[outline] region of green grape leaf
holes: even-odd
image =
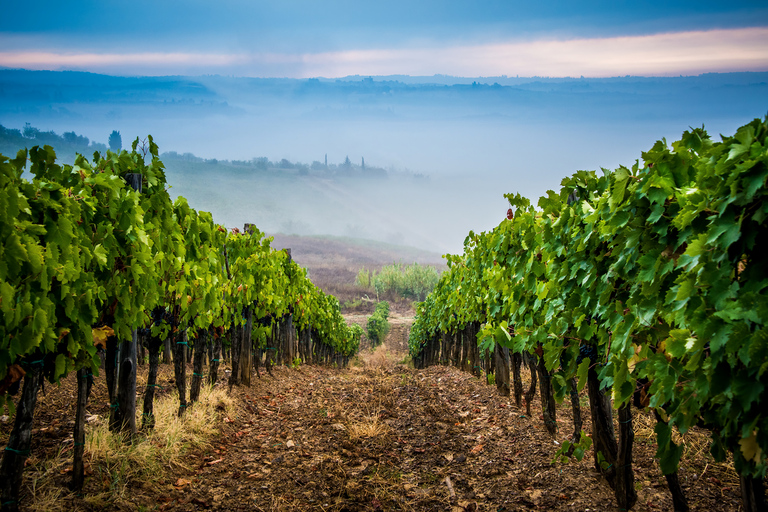
[[[105,267],[107,266],[107,258],[108,254],[105,248],[99,243],[94,249],[94,255],[96,259],[100,266]]]
[[[583,390],[587,383],[587,379],[589,368],[592,361],[588,358],[584,358],[581,362],[578,367],[577,373],[578,379],[578,384],[577,388],[580,393]]]
[[[66,359],[64,354],[58,354],[55,361],[54,379],[57,380],[66,373]]]

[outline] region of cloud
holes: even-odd
[[[768,27],[694,31],[623,37],[520,41],[507,43],[390,49],[356,50],[316,53],[213,53],[155,52],[133,53],[90,53],[43,51],[0,51],[0,66],[33,69],[78,69],[117,74],[196,74],[215,73],[247,76],[336,77],[351,75],[386,75],[393,74],[426,75],[443,74],[459,76],[583,76],[597,77],[629,75],[655,76],[697,74],[707,72],[768,71]]]
[[[596,77],[626,75],[672,75],[724,71],[768,70],[768,27],[739,29],[685,32],[639,36],[562,40],[544,40],[435,49],[415,49],[352,51],[318,54],[306,60],[307,66],[304,71],[307,76],[384,75],[390,74],[480,76],[514,75],[529,76],[587,76]]]
[[[107,68],[113,68],[137,66],[144,66],[150,69],[192,65],[204,67],[209,66],[213,68],[224,66],[242,65],[248,63],[248,58],[242,55],[232,54],[210,54],[175,52],[168,53],[154,52],[132,53],[77,53],[73,52],[63,53],[39,51],[12,51],[10,52],[0,52],[0,65],[7,67],[19,67],[29,69],[57,69],[84,68],[95,70]]]

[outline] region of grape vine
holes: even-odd
[[[270,246],[271,239],[253,227],[248,233],[230,232],[215,223],[210,213],[195,211],[183,197],[172,202],[157,146],[150,136],[146,141],[134,141],[131,151],[96,153],[91,162],[79,154],[73,165],[57,165],[54,149],[48,146],[19,151],[13,160],[0,154],[0,405],[14,411],[14,402],[6,397],[26,374],[25,384],[13,432],[4,453],[0,475],[3,510],[16,510],[20,475],[30,446],[30,430],[39,378],[55,382],[75,370],[83,383],[101,368],[100,349],[106,351],[105,368],[112,407],[111,426],[135,432],[135,378],[137,334],[147,338],[151,364],[156,366],[162,341],[172,336],[175,350],[181,414],[187,406],[184,373],[186,347],[197,349],[195,389],[199,389],[201,355],[210,333],[246,331],[232,351],[248,355],[264,347],[265,334],[286,317],[311,334],[313,351],[323,353],[325,361],[343,364],[359,349],[360,329],[347,327],[335,298],[326,295],[307,278],[306,271]],[[82,456],[82,413],[90,386],[79,391],[75,457]],[[153,391],[145,396],[144,421],[151,426]],[[148,390],[154,383],[151,367]],[[250,375],[250,363],[243,372]],[[22,176],[27,169],[31,179]]]
[[[576,377],[582,390],[594,370],[601,389],[609,391],[620,414],[629,414],[629,404],[638,389],[659,418],[657,425],[658,457],[664,475],[676,472],[682,449],[671,440],[672,427],[683,433],[698,424],[712,432],[712,454],[721,461],[731,452],[742,479],[763,479],[767,470],[768,422],[765,412],[768,360],[768,264],[764,261],[768,242],[768,146],[768,120],[755,120],[720,142],[713,142],[702,128],[686,131],[678,142],[659,141],[632,166],[599,173],[580,171],[562,181],[560,193],[548,192],[534,208],[526,197],[506,194],[511,207],[503,221],[489,233],[468,233],[463,256],[448,256],[449,271],[443,275],[434,293],[419,305],[409,344],[415,359],[429,357],[430,341],[443,333],[455,333],[471,322],[483,323],[476,341],[482,351],[505,346],[515,353],[537,354],[551,375],[555,396],[561,399],[568,393],[570,380]]]

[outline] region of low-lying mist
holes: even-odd
[[[398,245],[408,245],[439,253],[461,252],[463,240],[470,229],[480,230],[490,229],[505,217],[506,201],[499,192],[501,184],[475,176],[438,176],[425,177],[403,172],[399,173],[390,172],[384,177],[337,176],[313,171],[303,176],[292,170],[273,169],[264,171],[220,164],[190,163],[171,160],[165,160],[168,177],[173,186],[170,194],[184,196],[198,209],[214,211],[214,219],[230,227],[242,227],[244,223],[253,223],[265,232],[304,235],[330,235],[370,239]]]
[[[503,193],[521,193],[534,202],[549,189],[557,190],[562,179],[576,171],[629,166],[658,139],[677,140],[686,128],[704,125],[714,138],[767,113],[768,73],[740,73],[673,78],[552,79],[499,77],[474,81],[449,77],[351,77],[341,80],[252,79],[224,77],[114,77],[85,73],[0,70],[0,125],[18,129],[29,123],[44,131],[75,132],[103,144],[114,129],[121,133],[124,148],[135,138],[152,134],[162,152],[191,153],[208,161],[166,159],[172,194],[186,196],[194,208],[211,211],[217,221],[233,228],[249,222],[268,232],[362,237],[443,252],[460,252],[468,230],[489,230],[505,217],[506,203]],[[218,159],[249,161],[257,157],[303,163],[312,171],[270,170],[213,162]],[[378,177],[320,172],[327,156],[329,167],[341,165],[348,156],[353,165],[383,168],[387,175]]]

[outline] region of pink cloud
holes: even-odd
[[[768,71],[768,28],[750,28],[684,32],[623,37],[558,40],[542,40],[443,47],[361,50],[321,53],[287,54],[265,53],[189,53],[179,52],[119,53],[36,51],[0,51],[0,66],[33,69],[84,69],[97,72],[142,74],[223,73],[247,76],[290,76],[294,77],[403,74],[418,75],[446,74],[460,76],[493,76],[504,75],[537,76],[585,76],[596,77],[630,75],[671,75],[737,71]]]
[[[432,49],[416,49],[353,51],[314,55],[307,59],[306,75],[341,76],[351,74],[371,75],[400,74],[478,76],[518,75],[523,76],[586,76],[597,77],[627,75],[671,75],[753,70],[768,70],[768,28],[748,28],[744,29],[702,31],[623,37],[563,40],[546,40]]]

